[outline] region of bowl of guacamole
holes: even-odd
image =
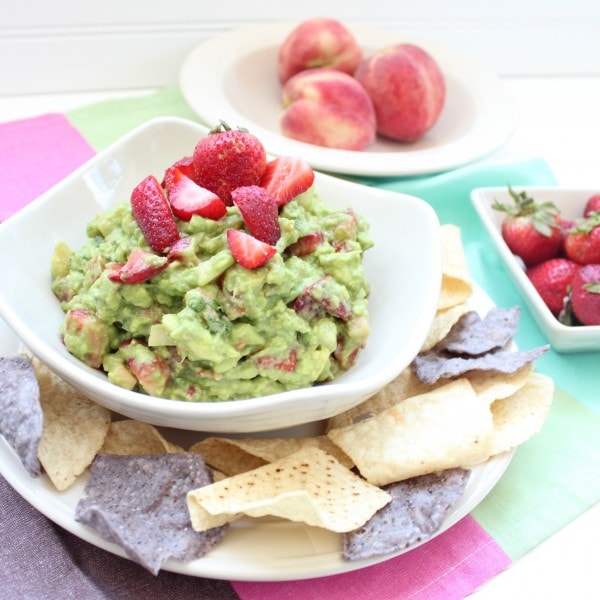
[[[144,237],[131,213],[129,200],[133,187],[150,172],[160,179],[166,168],[188,153],[208,130],[197,124],[178,118],[161,118],[147,122],[105,150],[1,226],[0,241],[5,278],[0,285],[0,313],[34,354],[89,397],[123,415],[158,425],[210,432],[257,432],[284,428],[324,419],[356,405],[389,383],[411,362],[425,338],[435,312],[441,277],[439,224],[431,207],[418,198],[371,188],[317,173],[313,185],[279,210],[280,234],[274,255],[263,265],[252,270],[237,263],[227,243],[227,230],[244,230],[244,221],[235,204],[218,220],[196,217],[176,222],[183,240],[173,260],[162,261],[154,274],[141,282],[125,283],[111,276],[111,265],[124,264],[134,251],[149,252]],[[318,232],[320,244],[308,254],[296,251],[299,241]]]

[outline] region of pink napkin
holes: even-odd
[[[0,203],[0,222],[57,183],[76,168],[95,154],[94,150],[64,116],[59,114],[47,114],[38,117],[0,124],[0,180],[2,184],[2,199]]]
[[[508,566],[512,561],[472,517],[467,516],[451,528],[426,544],[398,557],[368,568],[344,574],[314,579],[271,583],[249,582],[232,582],[233,587],[242,600],[262,600],[269,598],[304,600],[327,598],[331,600],[346,600],[351,597],[363,600],[409,599],[414,600],[450,600],[463,598],[473,592],[485,582]]]

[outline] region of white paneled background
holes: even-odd
[[[600,74],[600,0],[366,0],[360,3],[347,0],[236,0],[171,0],[159,2],[151,0],[0,0],[0,96],[21,94],[153,87],[176,83],[181,62],[190,50],[210,36],[252,23],[276,21],[300,21],[316,15],[334,17],[350,25],[354,23],[386,28],[441,44],[468,55],[491,67],[500,75],[581,75]]]

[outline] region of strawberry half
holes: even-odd
[[[180,236],[169,203],[159,182],[153,175],[149,175],[134,188],[131,197],[132,213],[147,243],[154,251],[162,254],[176,242]]]
[[[233,202],[238,209],[248,229],[253,236],[259,240],[267,244],[274,245],[278,240],[280,236],[280,228],[278,214],[278,207],[275,198],[269,194],[265,188],[254,185],[248,186],[240,187],[232,191],[231,196]]]
[[[277,201],[278,206],[282,206],[297,196],[310,188],[313,184],[315,176],[314,171],[308,163],[299,157],[281,156],[267,163],[265,171],[260,183]]]
[[[192,156],[184,156],[173,164],[172,167],[178,168],[184,175],[195,181],[195,170]],[[161,183],[162,187],[165,187],[166,183],[164,179]]]
[[[141,248],[137,248],[132,251],[127,260],[118,270],[111,270],[108,275],[111,280],[129,284],[135,284],[147,281],[164,270],[168,265],[169,262],[166,256],[159,256]]]
[[[173,212],[180,220],[189,221],[195,214],[213,220],[218,220],[226,214],[227,208],[220,198],[213,192],[200,186],[182,172],[178,167],[172,166],[166,170],[164,179],[166,193]]]
[[[251,235],[243,231],[235,229],[228,229],[226,233],[227,242],[234,258],[238,264],[248,269],[254,269],[262,266],[271,258],[276,254],[276,248],[257,239]]]
[[[212,130],[206,137],[199,141],[194,150],[193,161],[195,172],[195,181],[201,186],[217,194],[226,205],[232,206],[231,192],[238,187],[259,184],[263,176],[266,166],[266,152],[260,140],[244,129],[232,130],[222,121],[221,124]]]
[[[512,253],[520,257],[528,267],[557,256],[561,242],[561,235],[560,218],[558,208],[551,202],[538,203],[524,192],[518,194],[509,187],[508,191],[514,201],[513,205],[501,204],[497,201],[492,205],[493,209],[508,213],[501,225],[502,236]]]
[[[527,270],[526,274],[544,302],[555,316],[558,316],[564,306],[564,300],[568,295],[568,290],[574,275],[580,266],[574,262],[565,258],[554,258],[535,265]]]
[[[600,325],[600,264],[589,264],[581,267],[573,278],[571,289],[571,301],[572,309],[575,315],[580,322],[585,325]]]

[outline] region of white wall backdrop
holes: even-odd
[[[159,2],[143,0],[0,0],[0,95],[160,86],[177,82],[179,65],[190,50],[210,36],[252,23],[279,21],[299,21],[318,15],[334,17],[348,24],[356,23],[395,30],[399,33],[439,43],[485,63],[501,75],[577,75],[600,74],[600,2],[596,0],[410,0],[366,0],[360,3],[347,0],[211,0],[174,0]]]

